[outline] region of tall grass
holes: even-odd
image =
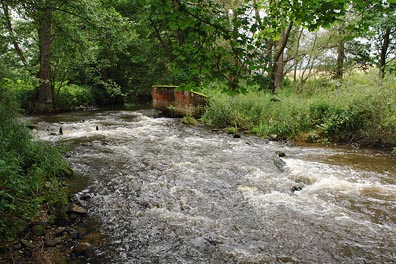
[[[355,74],[345,78],[342,82],[331,80],[316,79],[306,84],[306,88],[301,91],[295,91],[290,88],[281,91],[275,95],[257,91],[248,87],[248,94],[229,95],[213,90],[207,90],[211,97],[209,106],[202,119],[211,125],[222,128],[232,127],[250,131],[264,137],[268,137],[274,134],[279,138],[295,140],[312,141],[319,141],[325,143],[347,143],[358,142],[362,144],[388,144],[392,145],[396,144],[396,88],[395,83],[396,77],[391,76],[384,80],[380,80],[373,74]]]
[[[56,149],[41,142],[33,140],[25,124],[19,121],[16,100],[13,94],[0,86],[0,242],[14,239],[23,229],[28,221],[37,215],[40,210],[45,207],[49,210],[55,210],[55,206],[64,204],[66,201],[66,196],[64,190],[64,180],[71,172],[60,152]]]

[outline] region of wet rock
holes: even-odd
[[[73,248],[73,253],[79,256],[91,257],[95,255],[95,247],[91,244],[87,242],[81,242]]]
[[[273,155],[272,159],[274,163],[274,164],[279,170],[283,172],[284,170],[285,172],[285,168],[286,164],[278,155]]]
[[[276,134],[271,134],[270,136],[270,140],[277,141],[278,139],[278,135]]]
[[[290,192],[294,192],[293,193],[297,191],[301,191],[303,188],[303,186],[292,186],[290,190],[292,191]]]
[[[21,239],[20,241],[22,245],[23,245],[27,248],[34,249],[35,247],[35,246],[32,241],[24,240],[26,239]]]
[[[92,198],[92,195],[89,193],[82,193],[79,197],[79,199],[84,201],[88,200]]]
[[[87,210],[84,208],[78,205],[74,204],[70,204],[67,209],[67,212],[70,213],[81,215],[85,215],[87,214]]]
[[[285,263],[296,264],[301,263],[300,261],[292,257],[284,256],[278,256],[277,259],[280,263]]]
[[[84,236],[84,237],[81,241],[81,242],[85,242],[90,244],[93,245],[98,246],[103,244],[105,237],[102,233],[98,231],[95,231],[91,233]]]
[[[211,245],[216,246],[220,244],[223,244],[224,242],[222,240],[211,237],[205,238],[205,240]]]
[[[48,247],[55,247],[57,245],[61,244],[61,241],[57,239],[46,239],[44,243],[45,246]]]
[[[274,153],[280,157],[284,157],[287,155],[283,152],[281,151],[277,151]]]
[[[54,236],[60,236],[66,231],[66,227],[58,227],[54,229]]]
[[[241,138],[241,135],[239,134],[235,134],[234,133],[233,138]]]

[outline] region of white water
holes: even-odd
[[[101,250],[100,257],[86,261],[90,263],[396,263],[396,173],[395,160],[380,153],[355,150],[294,147],[250,137],[235,139],[229,135],[201,128],[183,126],[180,119],[153,118],[149,110],[135,112],[115,111],[69,114],[31,119],[38,124],[37,135],[44,140],[67,144],[70,149],[69,161],[75,170],[87,176],[90,183],[87,189],[95,197],[88,202],[89,213],[101,223],[100,229],[108,236],[107,244]],[[279,150],[285,152],[287,157],[280,159],[274,154]],[[63,127],[63,135],[52,135],[59,127]]]

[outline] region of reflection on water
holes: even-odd
[[[181,124],[180,119],[154,118],[152,110],[136,111],[103,111],[83,113],[70,113],[56,116],[32,118],[31,122],[37,123],[37,135],[42,139],[67,144],[70,149],[69,161],[75,170],[87,176],[89,182],[88,190],[93,196],[88,205],[90,214],[98,219],[101,230],[109,237],[103,247],[104,255],[88,263],[396,263],[396,170],[394,158],[373,151],[359,150],[292,147],[251,137],[236,139],[229,135],[211,131],[201,127],[189,127]],[[282,160],[274,153],[280,150],[287,154]],[[58,127],[63,127],[63,135],[57,135]]]

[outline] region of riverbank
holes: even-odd
[[[76,210],[77,206],[72,206],[72,195],[69,191],[70,187],[76,176],[67,163],[62,148],[56,147],[49,143],[39,140],[33,136],[27,124],[22,121],[18,112],[18,107],[13,98],[6,90],[0,88],[0,215],[0,263],[54,263],[47,260],[62,255],[64,250],[56,246],[62,243],[75,233],[72,227],[78,223],[80,219],[76,215],[86,214],[83,209]]]
[[[288,140],[299,143],[320,143],[325,145],[336,144],[346,144],[356,146],[385,148],[392,151],[396,145],[396,89],[393,83],[393,79],[380,80],[374,77],[359,74],[346,77],[343,82],[332,80],[316,80],[300,91],[290,87],[275,94],[266,93],[250,87],[246,94],[228,95],[220,92],[220,87],[204,90],[210,97],[209,107],[202,118],[203,122],[207,123],[215,127],[233,132],[242,130],[264,137],[279,140]]]

